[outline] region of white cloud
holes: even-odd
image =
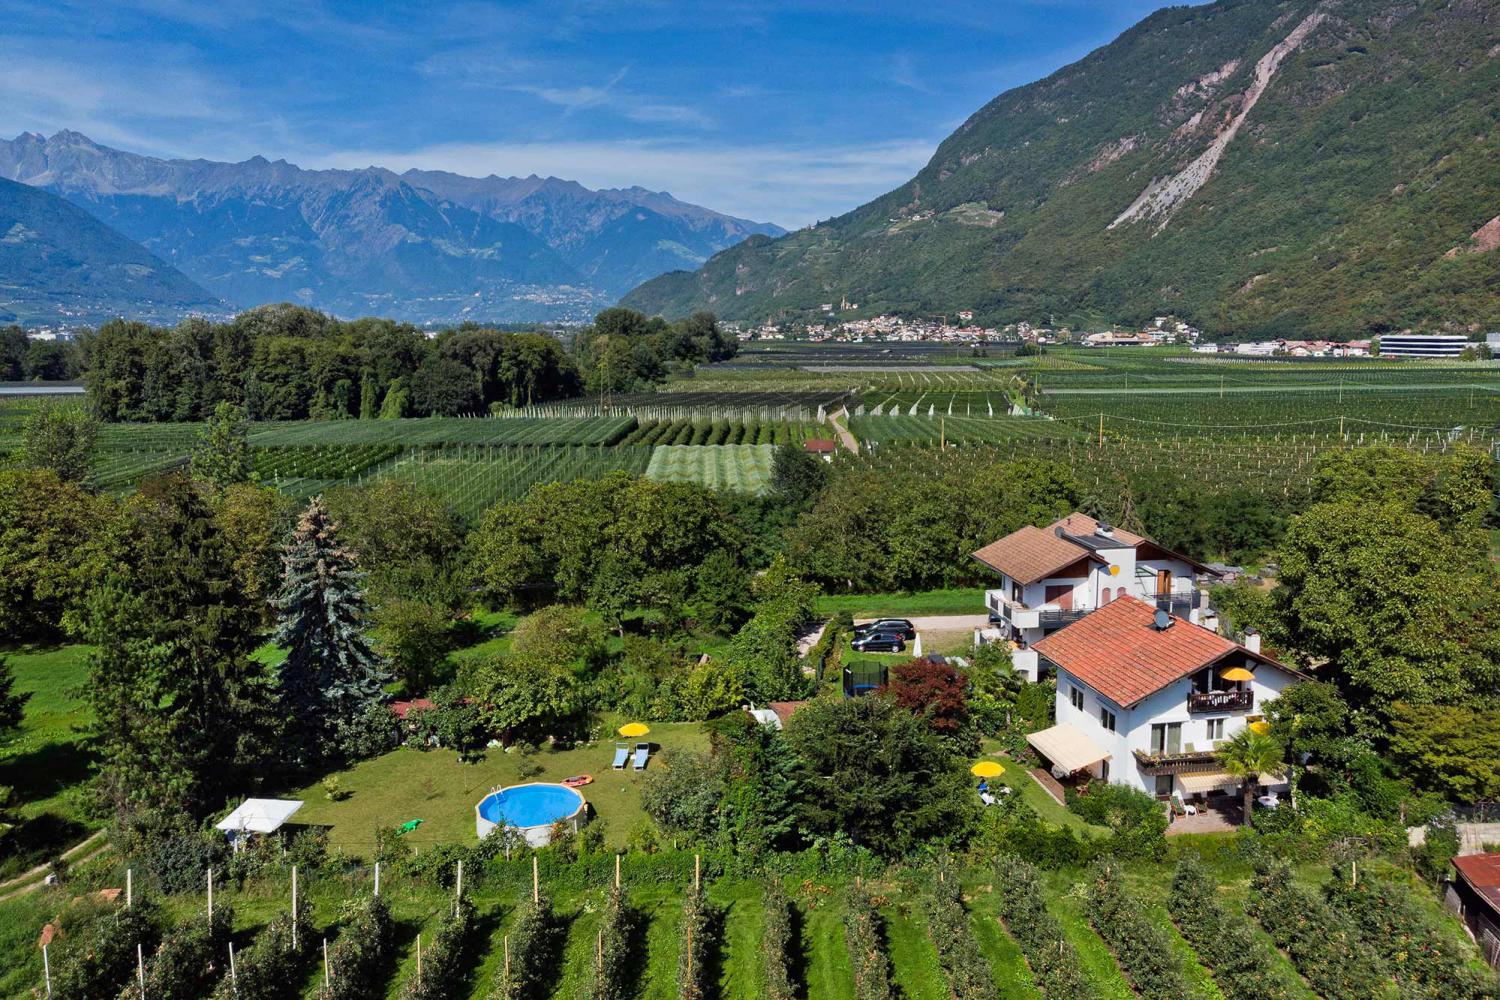
[[[376,164],[398,171],[411,168],[442,169],[473,176],[541,173],[572,179],[591,187],[641,186],[670,192],[676,197],[735,215],[792,227],[843,213],[905,182],[929,160],[937,142],[916,139],[858,145],[831,145],[827,148],[783,148],[638,141],[521,143],[453,143],[406,150],[351,150],[316,156],[303,166],[352,168]]]

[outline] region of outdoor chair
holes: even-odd
[[[624,770],[630,753],[628,745],[617,742],[612,766],[614,770]]]
[[[637,771],[643,771],[646,766],[650,750],[649,744],[641,743],[636,745],[633,757],[633,768]]]

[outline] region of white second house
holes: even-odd
[[[1306,676],[1260,653],[1258,635],[1250,633],[1242,645],[1130,595],[1111,602],[1035,643],[1035,651],[1057,675],[1056,724],[1027,738],[1052,775],[1064,781],[1094,779],[1129,785],[1162,799],[1195,797],[1241,789],[1241,781],[1223,772],[1215,752],[1222,742],[1261,718],[1261,705]],[[1272,790],[1285,781],[1268,775],[1260,783]]]

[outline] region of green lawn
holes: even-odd
[[[1057,801],[1051,794],[1041,787],[1024,766],[1017,762],[1007,759],[1002,761],[1005,771],[1000,777],[989,780],[1009,787],[1045,821],[1056,825],[1073,827],[1075,831],[1085,836],[1093,835],[1102,836],[1110,832],[1107,828],[1092,825]],[[996,744],[992,742],[983,747],[986,753],[991,752]]]
[[[422,826],[407,837],[418,848],[447,843],[473,843],[476,837],[474,807],[492,788],[528,781],[556,781],[577,774],[591,774],[596,781],[580,790],[592,805],[608,844],[621,846],[644,817],[638,793],[645,774],[664,765],[660,753],[677,749],[707,750],[707,737],[697,723],[653,724],[649,740],[657,747],[644,773],[611,770],[615,741],[610,735],[623,720],[608,717],[599,740],[567,750],[541,749],[529,758],[517,751],[490,750],[477,764],[461,764],[452,751],[440,749],[425,751],[404,747],[336,773],[348,797],[338,802],[328,801],[319,783],[289,795],[306,803],[295,819],[299,823],[330,826],[330,844],[362,857],[372,851],[376,829],[422,818]],[[524,778],[521,769],[529,764],[540,768],[540,773]]]
[[[978,588],[958,588],[926,591],[907,594],[893,593],[863,595],[853,594],[824,594],[817,599],[816,606],[818,613],[831,616],[846,610],[856,619],[880,616],[968,615],[985,613],[983,590]]]
[[[0,784],[13,787],[22,823],[7,838],[6,850],[0,856],[0,878],[12,876],[60,852],[87,834],[89,828],[78,812],[78,804],[64,793],[87,778],[92,761],[83,729],[90,721],[89,709],[80,694],[87,677],[88,646],[70,645],[53,647],[20,647],[0,653],[9,662],[16,679],[16,691],[29,694],[21,727],[12,739],[0,746]]]

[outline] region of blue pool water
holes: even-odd
[[[575,790],[559,784],[535,784],[515,787],[491,794],[481,801],[478,811],[481,817],[497,825],[521,827],[545,826],[573,815],[584,803],[583,797]]]

